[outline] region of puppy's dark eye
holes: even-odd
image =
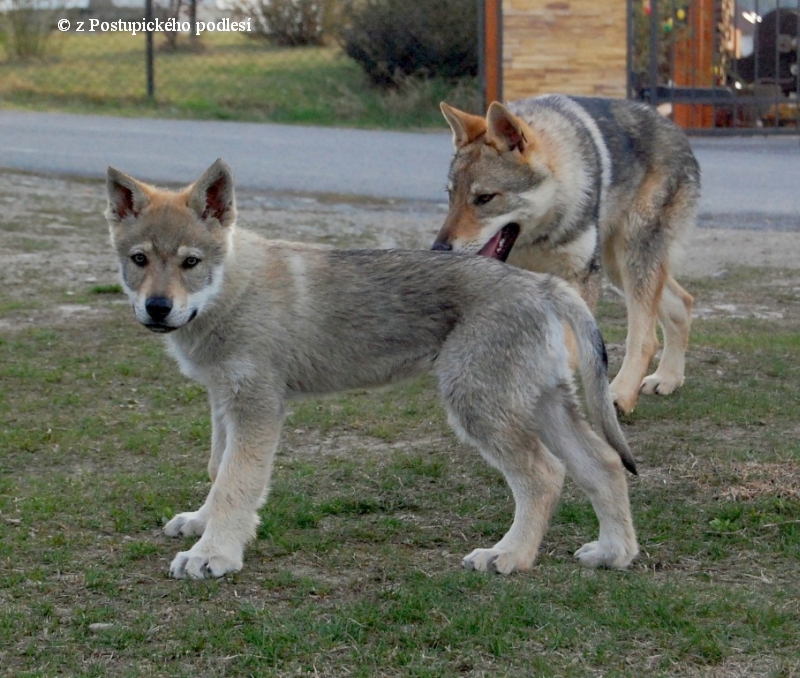
[[[200,259],[196,257],[190,256],[183,261],[182,266],[185,269],[190,269],[196,266],[200,263]]]
[[[131,259],[134,264],[140,267],[144,267],[147,263],[147,258],[144,254],[140,253],[136,253],[131,256]]]
[[[484,205],[488,203],[495,198],[497,194],[481,194],[476,196],[474,200],[474,204],[479,206]]]

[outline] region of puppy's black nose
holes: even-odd
[[[172,303],[170,299],[163,297],[152,297],[147,299],[145,306],[148,315],[155,321],[159,322],[163,320],[168,316],[172,309]]]
[[[448,241],[444,240],[440,241],[437,240],[433,245],[431,249],[434,251],[452,251],[452,244]]]

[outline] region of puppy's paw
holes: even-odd
[[[198,547],[200,542],[188,551],[178,553],[171,563],[170,570],[170,576],[176,579],[202,579],[219,578],[229,573],[241,571],[243,564],[243,557],[229,554],[214,553],[207,549]]]
[[[638,552],[638,548],[633,547],[627,549],[621,546],[602,544],[598,541],[594,541],[586,544],[576,551],[575,558],[584,566],[594,568],[626,569]]]
[[[170,537],[185,537],[200,536],[204,533],[207,522],[205,515],[204,515],[201,510],[193,512],[186,512],[178,514],[171,519],[164,527],[165,534]]]
[[[640,389],[640,393],[650,395],[654,394],[659,395],[668,395],[672,393],[682,385],[683,381],[682,377],[663,375],[659,375],[658,372],[646,377],[642,382]]]
[[[462,559],[462,566],[467,570],[473,570],[483,572],[492,572],[506,575],[515,572],[530,569],[531,564],[524,561],[514,552],[493,548],[491,549],[476,549]]]

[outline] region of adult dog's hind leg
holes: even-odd
[[[639,222],[636,227],[638,235],[629,236],[619,233],[607,245],[605,259],[614,259],[618,267],[617,274],[623,289],[627,311],[627,326],[626,349],[621,368],[612,382],[610,388],[615,403],[619,410],[629,414],[635,408],[641,385],[658,347],[656,328],[658,310],[667,273],[660,260],[659,254],[662,244],[654,237],[655,242],[648,241],[646,237],[658,225]]]
[[[609,387],[615,404],[623,413],[629,413],[634,410],[642,383],[658,347],[658,340],[656,334],[656,323],[658,303],[661,292],[661,281],[655,280],[640,287],[626,283],[624,288],[627,310],[627,332],[625,354],[619,371]]]
[[[641,393],[650,394],[668,395],[682,385],[684,380],[685,354],[688,346],[693,298],[671,276],[667,276],[659,305],[659,319],[664,337],[664,349],[657,369],[654,374],[645,377],[641,385]]]
[[[638,552],[638,548],[631,513],[625,474],[619,455],[589,427],[582,417],[570,389],[565,386],[542,396],[540,402],[539,419],[542,440],[554,454],[565,463],[569,474],[590,499],[600,524],[599,540],[585,544],[574,556],[584,565],[593,567],[626,568]]]

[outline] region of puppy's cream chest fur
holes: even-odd
[[[246,384],[254,378],[258,370],[253,360],[245,355],[230,355],[221,359],[217,356],[209,360],[213,351],[206,343],[198,341],[193,345],[168,337],[168,350],[175,359],[184,375],[208,388],[217,390],[221,387],[234,394],[238,393]]]
[[[187,346],[173,337],[167,337],[167,347],[170,354],[176,361],[182,373],[189,378],[208,386],[208,380],[210,371],[208,363],[204,363],[203,359],[197,360],[194,355],[198,347],[197,346],[193,352],[192,348]]]

